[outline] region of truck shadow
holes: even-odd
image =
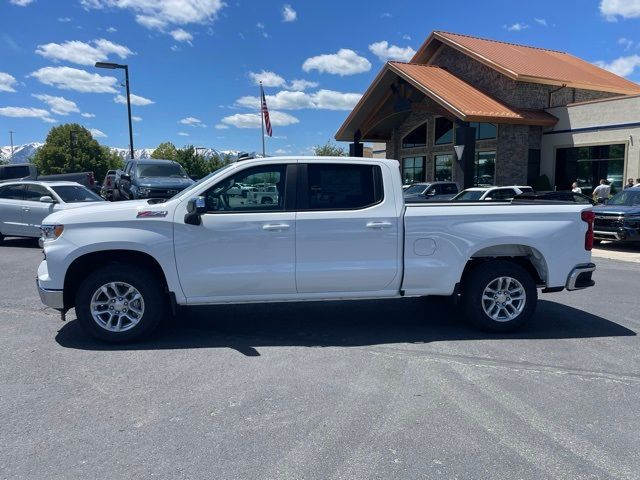
[[[25,248],[40,249],[37,238],[11,237],[5,237],[3,241],[0,244],[0,248],[4,247]]]
[[[493,334],[480,331],[464,322],[460,311],[442,298],[388,300],[253,304],[197,307],[188,308],[144,342],[122,345],[109,345],[93,339],[84,333],[76,319],[67,323],[57,333],[56,340],[62,347],[87,350],[140,350],[208,348],[230,348],[248,356],[260,356],[256,348],[265,346],[348,347],[400,343],[425,343],[443,341],[592,338],[597,337],[636,336],[635,332],[614,322],[578,309],[550,301],[541,300],[534,318],[525,328],[511,334]]]

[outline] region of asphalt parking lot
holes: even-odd
[[[146,343],[112,348],[89,339],[80,331],[72,311],[63,325],[57,313],[40,305],[33,279],[42,253],[32,241],[7,239],[0,254],[0,478],[51,479],[71,478],[344,479],[448,478],[525,479],[566,478],[640,478],[640,326],[639,263],[597,258],[596,287],[584,291],[543,295],[533,322],[521,332],[502,336],[480,333],[467,326],[446,301],[431,299],[210,307],[189,310]]]

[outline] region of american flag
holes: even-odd
[[[262,97],[261,112],[264,117],[264,120],[266,128],[267,133],[269,137],[272,137],[272,128],[270,120],[269,113],[264,92],[264,91],[261,85],[261,95]]]

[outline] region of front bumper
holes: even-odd
[[[583,264],[575,266],[567,277],[565,288],[569,291],[587,288],[595,285],[595,283],[592,279],[592,272],[596,270],[596,265],[592,263],[587,264]]]
[[[598,230],[596,225],[594,232],[594,239],[599,240],[622,241],[640,241],[640,229],[631,228],[627,227],[619,227],[616,229]]]
[[[44,288],[40,285],[40,281],[36,278],[36,283],[40,298],[43,304],[49,307],[60,310],[64,308],[63,291],[61,290],[49,290]]]

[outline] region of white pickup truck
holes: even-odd
[[[577,289],[593,286],[591,257],[593,213],[583,205],[519,205],[507,203],[450,203],[404,204],[397,160],[317,157],[301,158],[278,157],[243,161],[226,166],[164,202],[144,200],[96,206],[57,213],[46,218],[42,227],[45,258],[39,266],[37,284],[43,303],[63,313],[74,306],[79,322],[89,333],[105,341],[126,342],[148,334],[168,312],[176,312],[177,306],[231,303],[329,300],[458,295],[469,319],[484,329],[507,332],[521,326],[534,313],[539,288],[544,292]],[[270,204],[231,201],[227,192],[237,184],[261,183],[276,184],[278,201]]]

